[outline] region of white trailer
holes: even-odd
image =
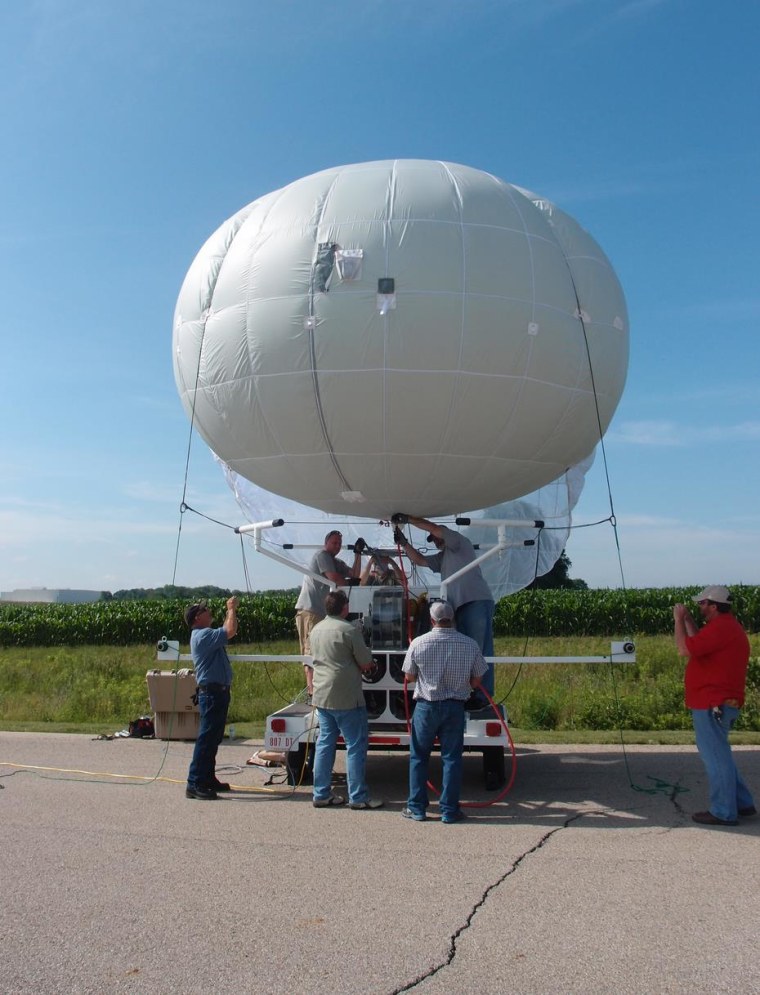
[[[350,586],[347,590],[349,598],[349,619],[362,630],[365,641],[372,651],[373,669],[362,675],[364,697],[368,713],[370,750],[392,750],[407,749],[409,744],[409,722],[414,709],[413,684],[406,685],[402,668],[407,647],[420,625],[426,631],[428,591],[419,588]],[[505,714],[502,706],[497,706],[498,714],[489,708],[466,714],[464,750],[482,752],[484,760],[484,775],[487,785],[497,787],[505,781],[504,758],[508,740]],[[289,767],[301,771],[318,729],[317,712],[305,703],[293,703],[267,717],[265,741],[267,749],[298,752]]]

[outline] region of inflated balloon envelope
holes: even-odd
[[[174,369],[179,392],[188,416],[215,454],[235,473],[267,491],[331,515],[383,519],[397,511],[432,518],[501,504],[541,489],[590,456],[613,415],[624,386],[628,357],[628,319],[621,287],[601,247],[573,219],[542,198],[474,168],[436,161],[394,160],[341,166],[311,175],[256,200],[224,223],[202,247],[182,284],[174,319]]]

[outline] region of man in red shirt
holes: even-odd
[[[710,798],[709,810],[695,813],[692,820],[703,825],[738,825],[738,818],[757,815],[753,797],[735,765],[728,737],[743,705],[750,648],[747,634],[731,612],[731,594],[726,586],[712,585],[693,597],[706,624],[699,628],[683,603],[674,605],[675,639],[679,655],[689,657],[685,673],[685,703],[692,713],[697,747],[708,777]]]

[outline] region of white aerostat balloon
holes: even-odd
[[[202,247],[183,282],[174,319],[174,368],[182,404],[210,448],[236,473],[268,491],[332,515],[381,519],[397,511],[430,518],[494,506],[540,489],[589,456],[610,421],[623,390],[628,358],[628,321],[622,289],[602,249],[572,218],[537,196],[474,168],[438,161],[396,160],[341,166],[300,179],[251,203],[223,224]]]

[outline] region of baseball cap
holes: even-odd
[[[206,610],[207,606],[204,602],[192,604],[184,610],[184,618],[187,625],[192,626],[197,616],[202,612]]]
[[[693,596],[692,601],[697,602],[708,600],[720,604],[730,604],[731,600],[731,593],[727,587],[719,585],[712,585],[707,587],[697,595]]]
[[[438,622],[449,620],[453,620],[455,616],[454,610],[449,602],[442,600],[431,602],[430,611],[431,620]]]

